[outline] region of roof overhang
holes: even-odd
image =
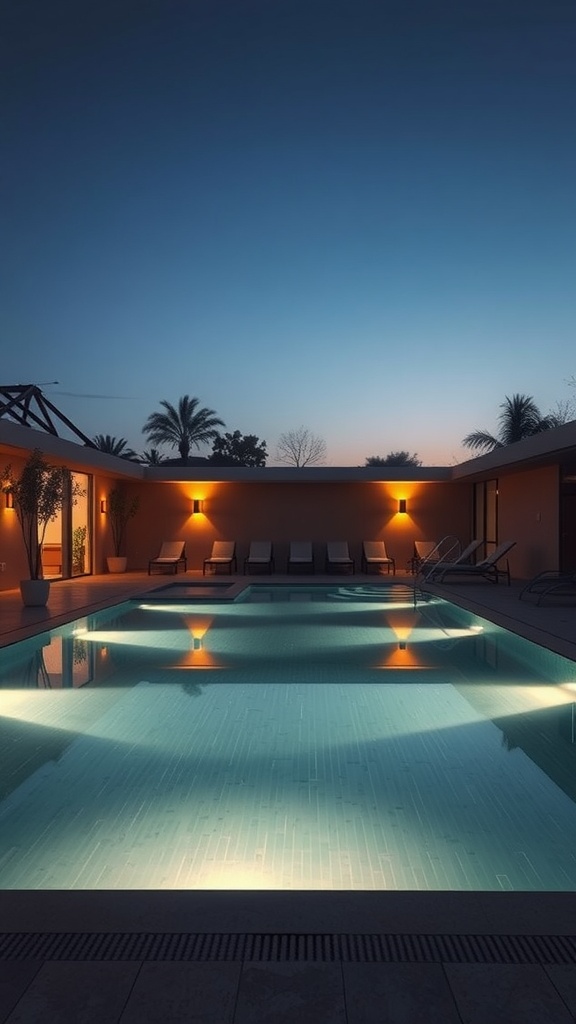
[[[184,467],[144,467],[144,479],[157,482],[184,482],[189,481],[220,482],[303,483],[382,482],[404,481],[427,482],[451,481],[451,467],[299,467],[264,467],[260,468],[200,466]]]
[[[525,469],[571,461],[576,459],[576,420],[558,427],[547,430],[520,441],[495,450],[486,454],[452,467],[452,473],[454,481],[469,482],[484,479],[496,475],[504,470],[511,472],[519,472]]]
[[[48,458],[64,464],[73,471],[92,472],[100,472],[129,479],[142,479],[144,467],[140,464],[107,454],[95,448],[86,447],[52,434],[27,426],[23,426],[0,419],[0,446],[9,451],[13,451],[15,455],[26,458],[33,449],[38,449]]]

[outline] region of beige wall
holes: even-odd
[[[6,571],[0,574],[0,590],[17,588],[20,580],[28,577],[27,560],[20,527],[15,510],[6,509],[4,495],[0,493],[0,562],[6,563]],[[100,573],[105,571],[105,556],[112,552],[108,539],[108,525],[105,516],[100,514],[100,498],[104,498],[114,483],[112,477],[94,476],[94,501],[93,564],[94,572]],[[0,472],[10,463],[17,478],[26,459],[18,456],[11,452],[0,453]],[[46,542],[56,539],[55,525],[49,524],[46,536]],[[81,465],[72,467],[82,472]],[[56,465],[59,460],[50,458]]]
[[[359,567],[362,540],[383,538],[399,569],[404,569],[411,556],[415,539],[437,540],[450,533],[466,544],[471,537],[473,484],[469,483],[335,482],[218,482],[161,483],[124,481],[128,494],[141,496],[139,514],[128,525],[126,550],[129,569],[144,570],[164,539],[185,539],[190,569],[200,569],[215,539],[236,539],[240,571],[251,540],[270,539],[275,543],[276,569],[284,572],[289,540],[308,539],[314,541],[317,570],[323,569],[326,540],[347,540]],[[540,570],[558,567],[558,467],[552,466],[508,475],[499,479],[499,538],[517,541],[510,558],[513,577],[530,578]],[[0,589],[14,588],[27,574],[25,554],[16,514],[0,500],[0,561],[7,563],[7,571],[0,574]],[[110,475],[94,474],[93,572],[106,572],[106,556],[112,552],[108,517],[100,512],[100,502],[116,482]],[[24,460],[7,451],[1,460],[2,466],[11,461],[16,474]],[[192,498],[203,498],[204,514],[191,515]],[[407,499],[407,515],[397,514],[398,498]]]
[[[15,510],[5,509],[5,496],[1,493],[0,498],[0,562],[6,562],[6,571],[0,574],[0,589],[11,589],[18,586],[20,580],[28,577],[28,569],[26,555],[20,527]],[[15,476],[18,476],[25,460],[10,453],[1,456],[0,468],[2,472],[6,466],[11,465]]]
[[[189,568],[199,569],[211,550],[213,539],[236,539],[240,570],[251,540],[268,539],[274,541],[277,571],[285,570],[289,540],[313,540],[317,570],[324,567],[325,541],[346,539],[359,568],[362,539],[384,539],[399,568],[404,569],[412,554],[414,539],[438,539],[447,534],[457,534],[466,544],[470,537],[471,505],[471,486],[458,484],[344,483],[206,483],[130,485],[130,493],[141,494],[140,514],[130,523],[127,551],[130,569],[145,568],[149,559],[155,555],[163,539],[185,539]],[[204,514],[191,515],[191,502],[194,497],[203,498]],[[397,514],[399,496],[407,498],[407,515]]]
[[[539,572],[558,567],[559,549],[559,494],[558,467],[550,466],[512,474],[498,480],[499,541],[516,540],[516,545],[509,556],[512,575],[518,578],[531,578]]]

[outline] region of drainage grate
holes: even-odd
[[[431,935],[343,934],[258,934],[123,933],[119,934],[97,933],[11,933],[0,935],[0,960],[193,961],[216,961],[273,962],[302,961],[449,963],[522,964],[572,964],[576,962],[576,936]]]

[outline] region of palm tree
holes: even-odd
[[[225,426],[224,422],[216,416],[215,411],[204,407],[199,407],[199,399],[185,395],[178,401],[178,409],[166,400],[159,402],[166,412],[151,413],[142,429],[152,444],[165,444],[178,449],[183,463],[187,464],[191,446],[199,447],[201,443],[212,441],[218,434],[218,427]]]
[[[506,396],[504,402],[499,406],[502,410],[499,416],[500,429],[497,437],[486,431],[475,431],[469,434],[463,439],[462,444],[470,449],[488,452],[503,447],[559,425],[560,418],[552,414],[546,416],[542,415],[532,396],[515,394],[510,397]]]
[[[138,461],[138,454],[133,450],[127,447],[127,441],[123,438],[117,438],[114,436],[98,434],[92,438],[95,447],[99,450],[108,454],[134,461]]]
[[[164,457],[157,448],[150,448],[149,450],[145,450],[140,456],[140,460],[143,464],[151,466],[157,466],[163,464],[164,460]]]

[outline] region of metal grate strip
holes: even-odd
[[[121,933],[117,934],[91,933],[0,933],[0,960],[184,961],[218,961],[271,962],[304,961],[450,963],[523,964],[572,964],[576,962],[576,936],[433,935],[248,933],[242,934],[160,933]]]

